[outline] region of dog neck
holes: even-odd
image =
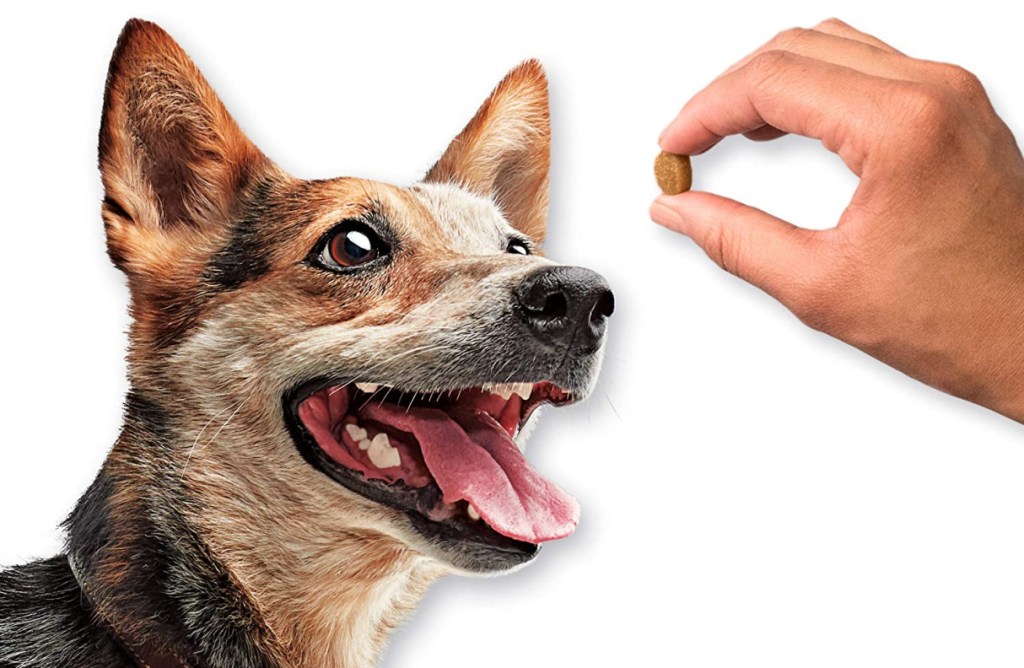
[[[78,580],[99,618],[118,636],[129,652],[144,646],[185,658],[183,663],[191,668],[244,665],[265,666],[278,665],[273,638],[247,597],[185,519],[183,511],[190,503],[168,473],[173,456],[167,417],[160,407],[133,392],[126,399],[125,423],[121,435],[97,477],[66,521],[68,558]]]
[[[332,505],[334,481],[327,481],[332,496],[318,497],[313,484],[307,484],[301,496],[287,491],[304,488],[298,484],[278,486],[272,480],[256,489],[248,481],[260,473],[245,467],[249,462],[237,462],[231,469],[222,465],[215,476],[208,475],[227,455],[214,444],[193,455],[194,468],[187,480],[206,505],[218,511],[197,513],[193,519],[210,550],[248,594],[278,645],[288,649],[285,665],[295,668],[358,668],[375,665],[391,631],[412,611],[431,583],[445,573],[440,565],[377,529],[356,528],[360,507]],[[280,467],[269,463],[279,478],[288,478],[290,471],[282,461]],[[304,460],[299,470],[300,480],[309,480]],[[369,506],[371,515],[382,510]],[[267,468],[268,461],[254,465]]]
[[[411,611],[433,581],[444,574],[434,562],[403,547],[396,541],[372,533],[346,532],[315,548],[283,545],[267,538],[267,527],[248,523],[245,514],[218,514],[221,523],[214,532],[197,520],[209,507],[199,503],[182,483],[173,464],[175,450],[166,415],[154,404],[132,392],[127,399],[125,428],[102,470],[67,521],[68,555],[98,614],[127,645],[144,646],[187,658],[182,663],[190,668],[241,666],[278,666],[282,668],[343,668],[374,665],[392,629]]]
[[[395,546],[392,541],[369,535],[350,534],[339,536],[321,551],[315,550],[298,559],[279,550],[244,549],[227,544],[235,532],[228,531],[219,537],[217,551],[229,555],[225,560],[246,591],[257,592],[262,618],[280,645],[288,649],[287,665],[297,668],[355,668],[375,665],[392,630],[413,610],[428,588],[442,573],[434,562]]]

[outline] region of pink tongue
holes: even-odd
[[[419,442],[425,463],[441,489],[446,504],[464,500],[470,503],[491,528],[507,537],[535,544],[566,537],[573,532],[578,522],[580,509],[576,500],[532,468],[509,435],[493,417],[480,411],[459,412],[458,422],[441,410],[429,408],[401,408],[391,404],[370,402],[358,413],[364,417],[413,434]]]

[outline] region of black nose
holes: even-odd
[[[524,321],[537,338],[547,344],[560,347],[571,347],[573,352],[587,354],[595,352],[601,343],[607,319],[614,311],[614,298],[604,278],[596,272],[580,267],[557,266],[543,268],[527,276],[514,291]]]

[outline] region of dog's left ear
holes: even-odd
[[[512,225],[538,243],[545,237],[548,202],[550,153],[550,123],[547,80],[542,67],[537,60],[527,60],[509,72],[487,99],[470,122],[452,142],[438,162],[430,169],[424,180],[428,182],[454,183],[480,195],[491,197]]]

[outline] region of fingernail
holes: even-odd
[[[667,197],[663,196],[655,200],[650,209],[650,215],[653,221],[662,226],[678,231],[682,231],[684,227],[684,221],[677,211],[666,202]]]
[[[662,143],[664,139],[668,132],[671,125],[664,127],[658,138],[658,144],[660,148],[663,148]]]

